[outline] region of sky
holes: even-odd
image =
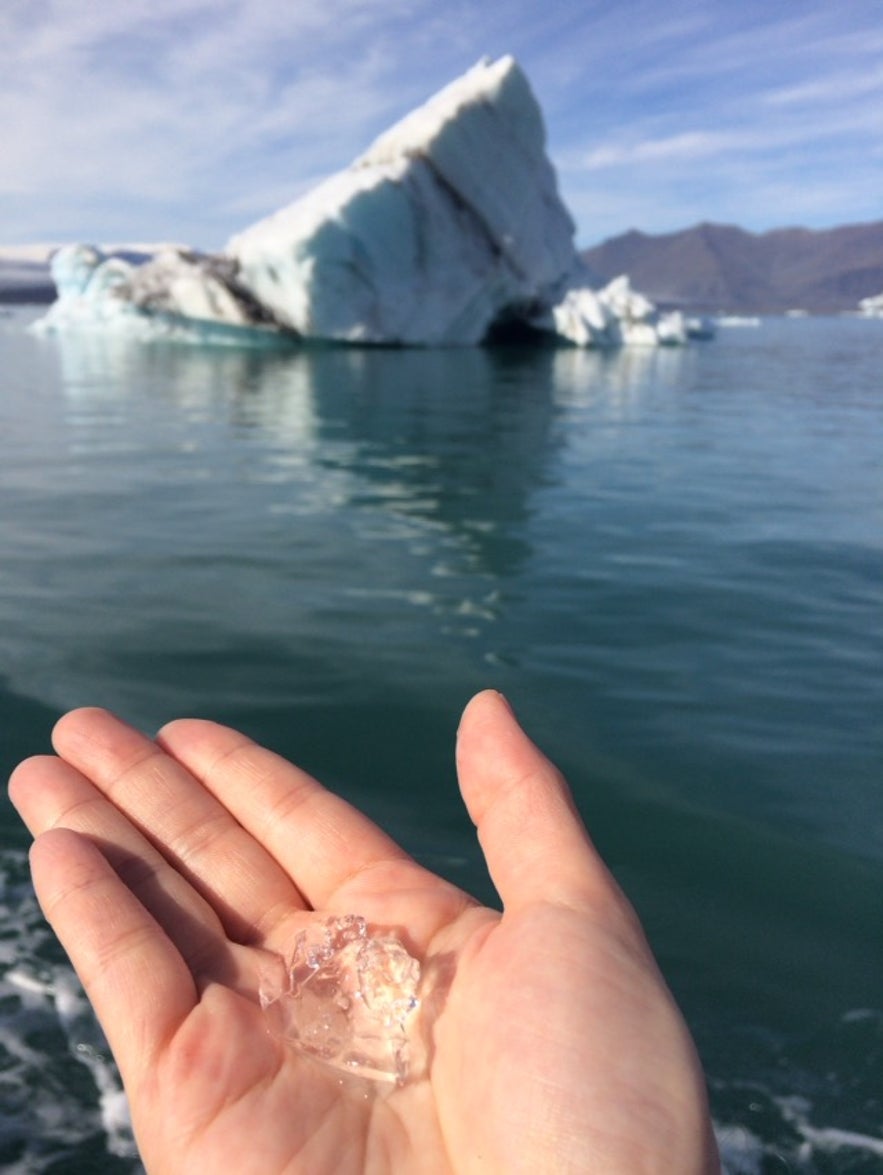
[[[883,2],[879,0],[666,0],[265,0],[0,0],[0,243],[176,241],[204,249],[220,249],[230,235],[290,201],[361,153],[376,135],[481,58],[513,54],[524,69],[544,114],[550,156],[582,248],[632,229],[658,235],[705,221],[736,224],[755,232],[791,225],[819,228],[883,218]]]

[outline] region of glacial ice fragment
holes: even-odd
[[[370,932],[364,918],[356,914],[311,921],[297,933],[291,957],[280,971],[263,979],[259,994],[271,1031],[297,1048],[334,1068],[380,1081],[403,1084],[408,1078],[411,1061],[410,1031],[418,1004],[420,966],[393,934]]]

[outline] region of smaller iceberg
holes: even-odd
[[[208,255],[177,246],[139,257],[78,244],[58,251],[51,264],[59,298],[40,325],[57,330],[95,325],[146,335],[169,332],[182,337],[267,338],[331,343],[424,346],[474,345],[513,335],[535,335],[584,347],[683,343],[687,336],[680,315],[663,316],[621,276],[601,290],[594,290],[574,245],[575,226],[558,192],[555,171],[547,155],[543,116],[526,76],[511,56],[480,62],[380,136],[359,158],[297,201],[235,235],[220,255]]]
[[[549,310],[533,319],[534,325],[580,347],[596,347],[682,345],[687,341],[687,329],[682,315],[678,312],[660,315],[652,302],[642,294],[633,290],[627,275],[621,275],[599,290],[576,281]]]
[[[46,315],[34,325],[39,330],[48,332],[72,329],[113,328],[141,338],[174,337],[195,341],[247,341],[249,335],[284,336],[290,333],[236,281],[234,264],[225,257],[201,254],[179,246],[166,246],[155,252],[106,252],[93,246],[80,244],[60,247],[52,257],[50,271],[59,296]]]

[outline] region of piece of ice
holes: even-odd
[[[300,1050],[330,1066],[379,1081],[403,1084],[408,1078],[411,1061],[411,1032],[419,998],[420,965],[392,933],[369,931],[367,921],[357,914],[311,921],[297,933],[289,962],[263,977],[259,994],[271,1031]]]

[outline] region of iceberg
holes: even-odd
[[[61,246],[53,255],[49,268],[59,296],[46,315],[34,325],[41,332],[109,326],[146,339],[167,336],[196,341],[227,338],[245,342],[250,332],[288,333],[236,281],[235,264],[226,257],[201,254],[179,246],[164,246],[153,252],[106,252],[92,245]]]
[[[233,236],[221,254],[210,255],[174,246],[139,259],[82,245],[59,250],[51,264],[59,298],[41,324],[43,329],[113,325],[136,333],[221,334],[233,340],[259,336],[331,343],[417,346],[472,345],[523,333],[588,347],[684,342],[683,323],[663,316],[621,276],[601,291],[593,289],[574,246],[575,226],[559,194],[554,169],[548,157],[542,113],[525,74],[511,56],[482,61],[385,132],[349,166],[289,205]]]
[[[496,319],[552,300],[574,266],[573,222],[558,195],[554,171],[546,156],[543,120],[526,78],[511,57],[494,63],[482,62],[382,135],[358,160],[295,203],[231,239],[226,251],[240,263],[242,283],[303,336],[354,342],[440,344],[481,342]]]
[[[883,317],[883,293],[862,298],[859,302],[859,314],[865,317]]]
[[[659,315],[654,304],[642,294],[633,290],[628,275],[620,275],[599,291],[575,281],[554,305],[533,319],[534,326],[551,332],[563,340],[584,347],[683,345],[687,341],[688,333],[686,324],[680,312]]]

